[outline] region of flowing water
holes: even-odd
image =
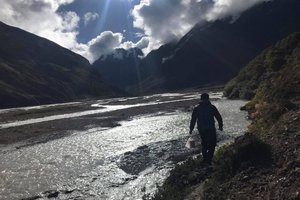
[[[152,114],[136,116],[131,120],[121,122],[121,126],[108,129],[98,127],[83,131],[74,131],[69,136],[44,143],[13,150],[1,153],[0,162],[0,199],[20,199],[30,197],[38,199],[47,199],[53,197],[60,199],[141,199],[146,194],[152,194],[165,179],[167,175],[177,162],[196,152],[184,148],[188,135],[189,122],[191,113],[180,111],[162,112]],[[218,108],[224,119],[224,132],[220,132],[218,136],[221,143],[228,141],[242,134],[248,124],[246,113],[239,111],[239,107],[243,106],[246,102],[237,100],[233,101],[222,98],[213,102]],[[129,106],[117,105],[100,109],[101,103],[92,104],[97,112],[107,112],[111,109],[123,109]],[[5,125],[9,127],[22,125],[22,122],[15,122]],[[34,119],[28,119],[25,123],[39,123]],[[182,94],[161,94],[165,97],[174,96]],[[196,98],[192,94],[185,98]],[[4,123],[1,128],[6,128]],[[77,113],[74,117],[81,115]],[[144,104],[134,106],[143,106]]]

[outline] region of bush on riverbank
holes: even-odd
[[[272,165],[272,158],[271,147],[267,144],[262,141],[252,134],[246,134],[245,136],[237,138],[235,142],[231,145],[220,149],[216,154],[216,159],[215,170],[212,176],[206,183],[204,186],[203,195],[202,193],[204,199],[226,199],[228,195],[228,191],[231,189],[232,181],[234,181],[234,176],[246,170],[252,170],[258,168],[267,168]]]
[[[215,175],[217,179],[223,180],[231,177],[246,167],[253,166],[268,166],[272,163],[272,159],[271,150],[270,146],[262,141],[252,134],[246,134],[245,136],[237,138],[233,144],[224,148],[218,150],[215,161],[216,161],[215,166],[221,170],[216,171]]]
[[[202,164],[202,157],[198,156],[197,158],[190,158],[186,161],[178,165],[171,171],[169,176],[164,183],[162,187],[160,187],[158,191],[152,199],[153,200],[179,200],[183,199],[186,194],[190,192],[192,187],[204,181],[212,172],[212,168],[207,167]]]

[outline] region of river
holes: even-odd
[[[0,179],[0,199],[6,200],[11,199],[47,199],[52,197],[58,199],[111,199],[115,200],[128,199],[136,200],[141,198],[145,195],[154,193],[158,185],[162,184],[169,172],[177,162],[182,161],[187,157],[199,152],[199,149],[193,150],[186,149],[184,145],[188,137],[189,122],[191,113],[183,110],[175,109],[171,110],[132,116],[129,120],[119,121],[120,125],[112,128],[92,126],[84,130],[67,130],[71,133],[64,137],[19,148],[8,148],[14,145],[6,145],[4,149],[10,149],[1,152]],[[72,117],[76,118],[96,114],[134,107],[143,107],[148,105],[165,104],[197,99],[198,95],[194,93],[177,93],[173,94],[165,94],[143,97],[144,100],[155,97],[156,101],[140,102],[135,98],[135,104],[122,104],[129,99],[123,98],[119,100],[111,106],[110,102],[116,102],[116,99],[99,100],[91,103],[92,110],[47,116],[19,121],[11,121],[0,125],[2,129],[18,126],[33,125],[47,121],[53,121]],[[229,100],[222,98],[220,93],[215,93],[213,103],[218,108],[224,119],[224,132],[218,132],[219,145],[225,142],[231,141],[236,137],[242,135],[246,127],[249,123],[246,119],[246,113],[239,110],[246,102],[238,100]],[[2,113],[15,111],[13,109],[0,111]]]

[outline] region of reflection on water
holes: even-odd
[[[89,199],[141,199],[144,194],[154,192],[157,184],[162,183],[168,172],[174,165],[174,159],[187,154],[188,150],[184,146],[188,133],[190,114],[178,111],[171,113],[160,113],[137,117],[130,121],[123,121],[121,126],[106,130],[95,128],[81,132],[77,132],[67,137],[5,153],[0,158],[1,163],[0,170],[1,181],[0,186],[0,199],[17,199],[36,196],[46,199],[50,195],[56,196],[60,199],[70,199],[74,198]],[[223,132],[222,139],[230,139],[242,133],[248,123],[245,118],[246,113],[240,112],[239,107],[243,105],[244,101],[230,101],[222,99],[214,103],[219,109],[223,116],[225,133]]]

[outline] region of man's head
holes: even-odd
[[[209,95],[207,93],[203,93],[202,95],[201,93],[201,100],[206,101],[210,100],[209,99]]]

